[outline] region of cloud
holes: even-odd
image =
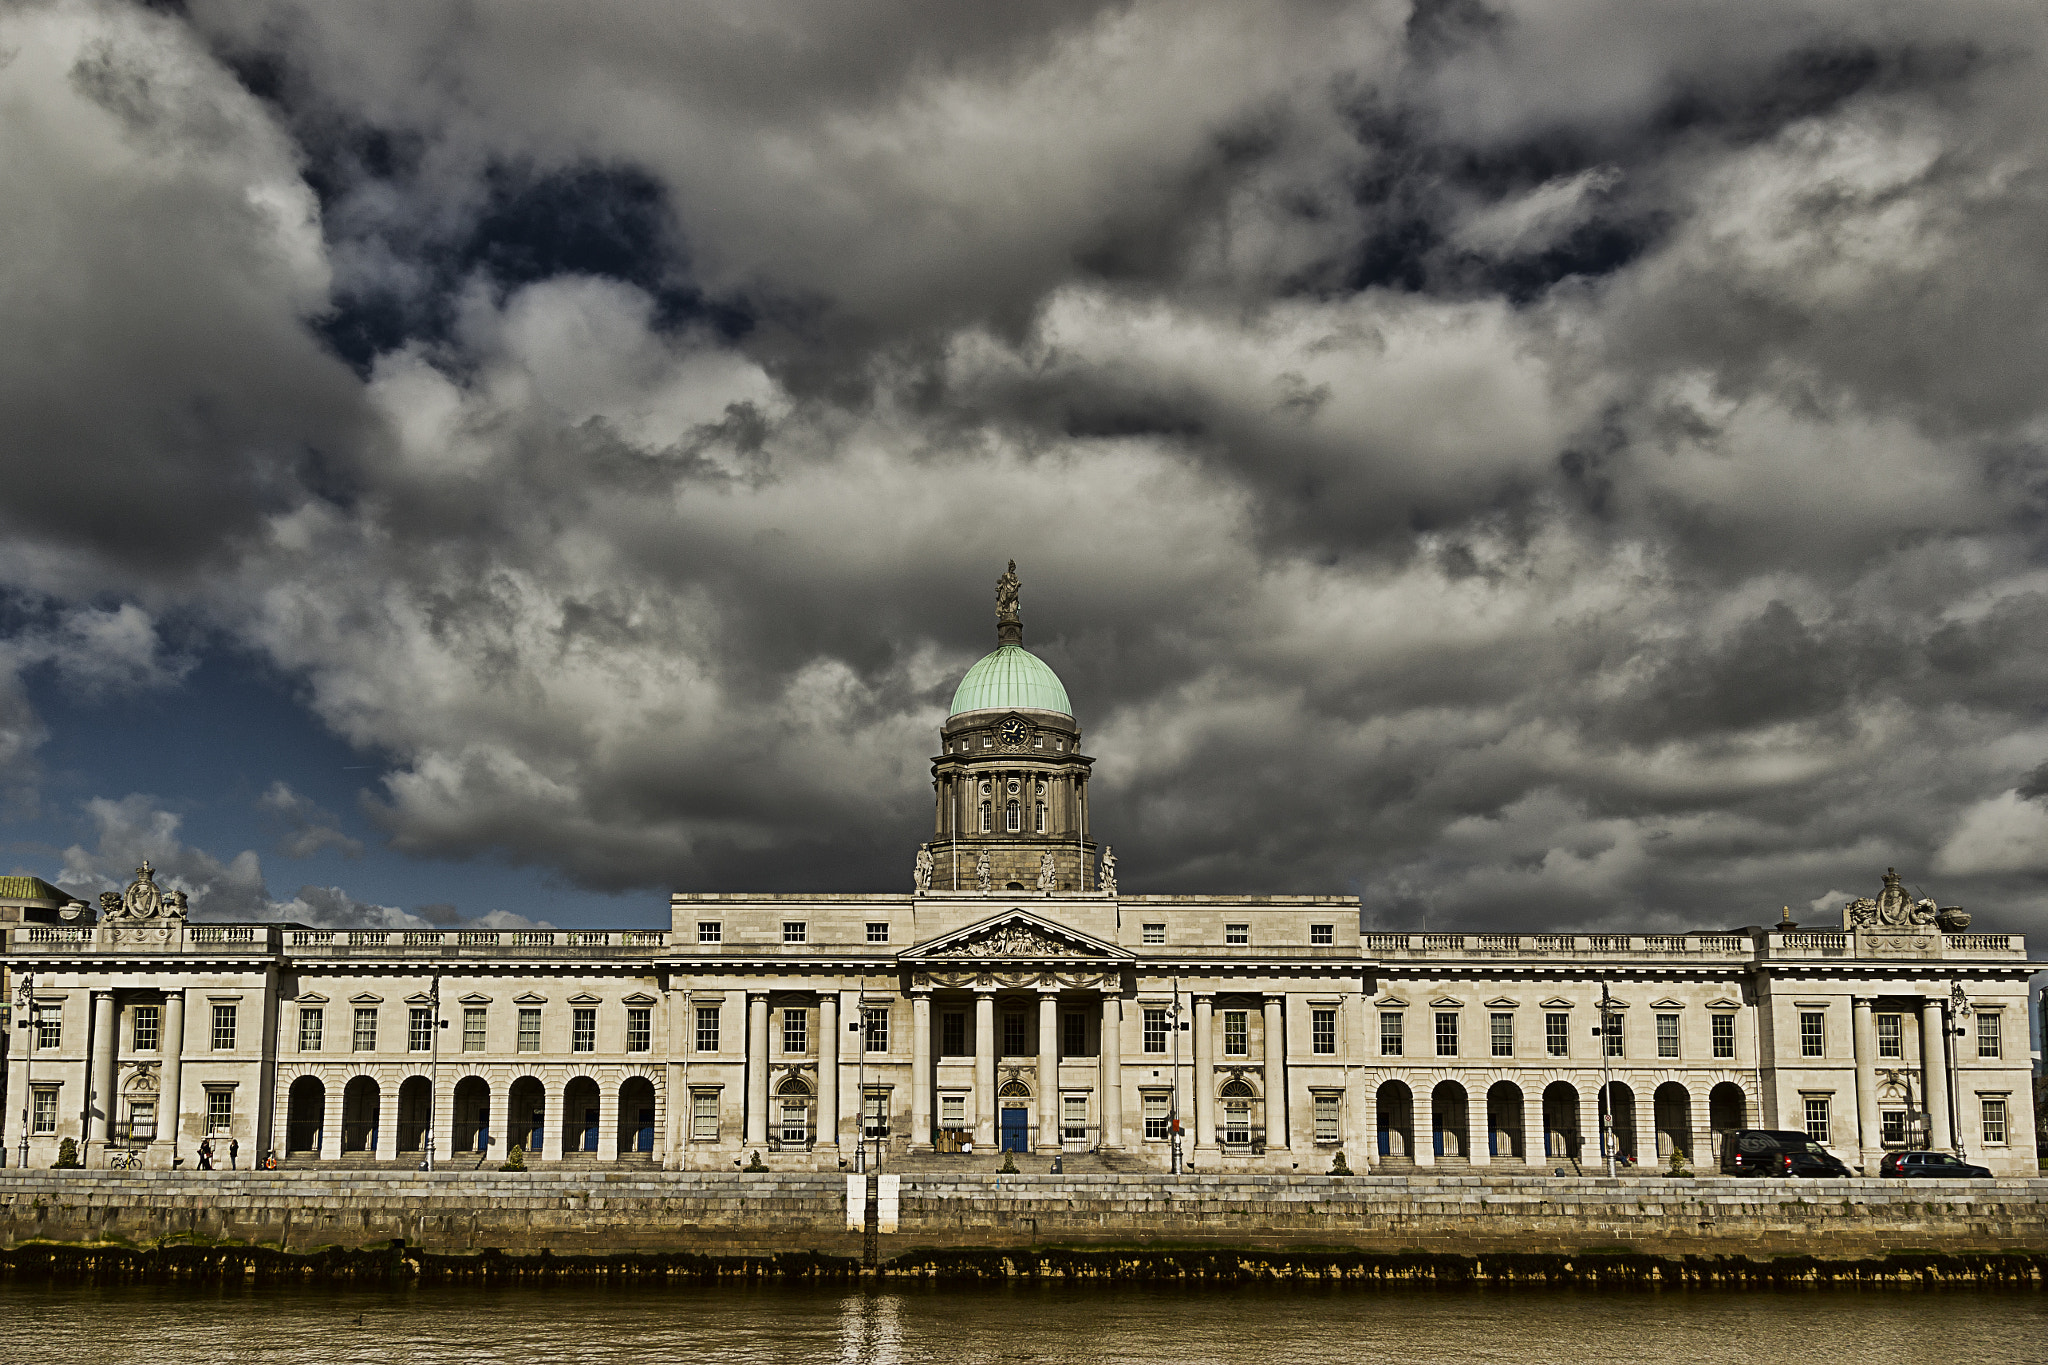
[[[184,668],[165,631],[286,677],[319,721],[385,769],[364,808],[399,856],[503,859],[590,888],[864,889],[898,883],[929,818],[929,749],[957,676],[989,646],[989,584],[1005,559],[1021,561],[1030,642],[1065,678],[1099,760],[1094,814],[1134,890],[1357,891],[1378,921],[1482,927],[1756,924],[1898,866],[2000,926],[2048,925],[2028,821],[2048,744],[2040,719],[2048,496],[2042,47],[2031,7],[1278,4],[766,5],[710,19],[623,4],[598,25],[538,8],[466,12],[196,0],[175,15],[73,0],[0,16],[7,71],[0,401],[23,456],[0,470],[0,589],[39,604],[0,654],[0,760],[28,791],[46,727],[14,680],[47,666],[92,687],[146,689]],[[448,921],[453,909],[364,907],[329,887],[273,901],[252,851],[222,863],[177,842],[175,816],[134,797],[92,806],[103,844],[77,870],[111,878],[152,847],[235,912]],[[358,845],[282,778],[258,803],[292,857]]]
[[[278,779],[258,798],[257,807],[278,818],[287,827],[277,846],[284,856],[296,859],[310,857],[330,846],[348,858],[360,858],[364,844],[339,830],[337,818]]]

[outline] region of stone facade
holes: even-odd
[[[1219,1173],[1326,1171],[1339,1151],[1356,1171],[1442,1166],[1588,1170],[1619,1160],[1712,1168],[1722,1131],[1755,1126],[1805,1130],[1863,1170],[1907,1143],[1956,1149],[2006,1175],[2035,1171],[2025,945],[2016,936],[1970,932],[1960,911],[1909,900],[1895,874],[1821,933],[1785,925],[1682,934],[1361,933],[1355,897],[1124,895],[1090,833],[1087,759],[1061,683],[1025,650],[1011,576],[998,649],[968,674],[933,761],[935,824],[900,895],[673,894],[667,930],[388,932],[188,923],[181,897],[157,892],[146,864],[126,893],[5,925],[6,964],[22,988],[8,1044],[4,1142],[11,1160],[46,1166],[69,1137],[89,1164],[190,1162],[201,1139],[302,1163],[502,1160],[515,1145],[537,1162],[640,1162],[672,1169],[839,1170],[866,1137],[885,1166],[913,1154],[1108,1152],[1137,1167]]]

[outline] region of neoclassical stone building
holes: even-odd
[[[1967,931],[1967,916],[1911,899],[1896,876],[1822,932],[1785,924],[1683,934],[1361,933],[1355,897],[1131,895],[1118,889],[1113,852],[1093,839],[1083,732],[1059,678],[1023,646],[1014,565],[999,584],[998,645],[961,682],[933,761],[934,823],[906,894],[764,895],[675,893],[668,930],[383,932],[192,922],[147,868],[96,911],[28,878],[1,902],[15,1027],[8,1030],[4,1141],[11,1160],[47,1166],[69,1137],[89,1164],[190,1162],[201,1138],[303,1163],[419,1160],[429,1140],[443,1165],[502,1160],[513,1145],[535,1161],[639,1161],[680,1168],[839,1166],[865,1137],[885,1164],[1018,1152],[1089,1154],[1122,1167],[1326,1171],[1340,1151],[1354,1170],[1440,1165],[1594,1169],[1607,1143],[1626,1160],[1713,1162],[1714,1133],[1743,1125],[1803,1129],[1868,1170],[1887,1148],[1929,1142],[2014,1175],[2035,1170],[2025,946],[2017,936]]]

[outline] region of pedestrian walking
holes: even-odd
[[[239,1144],[237,1139],[231,1137],[228,1148],[231,1169],[238,1169],[237,1165],[239,1150]]]
[[[203,1139],[198,1150],[199,1169],[203,1171],[213,1171],[213,1149],[210,1138]]]

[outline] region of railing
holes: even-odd
[[[1364,936],[1364,948],[1368,954],[1380,954],[1406,951],[1409,944],[1409,936],[1405,934],[1377,933],[1369,933]]]
[[[258,942],[258,926],[193,925],[188,928],[189,941],[196,945],[242,944],[253,945]]]
[[[458,931],[456,936],[457,946],[465,948],[494,947],[500,943],[500,934],[496,931]]]
[[[1631,946],[1629,937],[1625,935],[1594,935],[1589,937],[1590,948],[1598,952],[1627,952]]]
[[[2014,947],[2012,936],[1997,934],[1951,934],[1946,936],[1946,943],[1949,950],[1962,952],[2011,951]]]
[[[324,946],[332,943],[336,936],[336,931],[328,930],[294,930],[288,934],[288,945],[294,948]]]
[[[1365,933],[1361,940],[1367,956],[1463,954],[1472,955],[1551,955],[1555,956],[1624,954],[1645,955],[1747,954],[1752,951],[1751,939],[1742,935],[1585,935],[1427,934]]]
[[[1536,952],[1568,953],[1574,950],[1574,938],[1569,935],[1537,935],[1534,940]]]
[[[25,931],[27,944],[36,945],[81,944],[90,940],[90,930],[82,926],[27,926]]]
[[[1849,935],[1843,932],[1793,932],[1780,935],[1783,946],[1789,949],[1820,950],[1846,950],[1849,945]]]
[[[1516,951],[1519,947],[1519,936],[1511,935],[1477,935],[1476,940],[1477,949],[1483,951]]]
[[[1465,936],[1461,934],[1422,934],[1421,938],[1423,951],[1449,951],[1464,949]]]
[[[449,954],[482,951],[514,952],[539,949],[566,952],[612,949],[662,949],[669,940],[665,930],[456,930],[450,931],[428,930],[292,930],[285,939],[290,949],[313,952],[372,951]]]
[[[1681,935],[1651,935],[1645,937],[1645,944],[1648,950],[1666,952],[1683,952],[1687,949],[1685,937]]]
[[[1701,935],[1698,940],[1702,951],[1741,952],[1748,951],[1751,946],[1751,940],[1742,935]]]

